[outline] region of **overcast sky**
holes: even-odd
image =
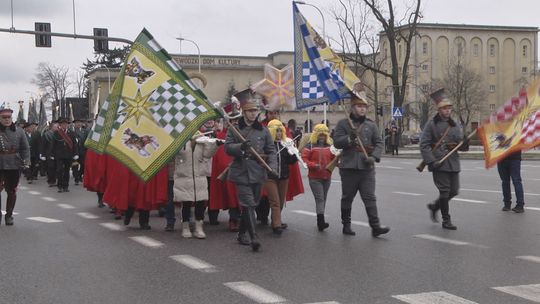
[[[75,0],[76,30],[78,34],[91,34],[94,27],[108,27],[109,35],[134,40],[143,27],[147,28],[169,53],[180,53],[179,35],[197,42],[203,55],[246,55],[265,56],[275,51],[293,51],[292,5],[290,0]],[[0,33],[0,102],[6,101],[16,108],[16,100],[28,100],[31,96],[39,93],[37,87],[31,83],[38,63],[43,61],[59,66],[67,66],[75,72],[87,58],[93,58],[93,41],[53,37],[52,48],[34,48],[34,37],[30,35]],[[493,1],[489,0],[423,0],[422,9],[424,18],[421,22],[519,26],[539,27],[540,0]],[[73,0],[12,0],[14,5],[14,28],[22,30],[33,30],[35,22],[50,22],[53,32],[73,33]],[[326,32],[333,35],[335,27],[328,12],[336,3],[332,0],[304,0],[319,7],[326,15]],[[0,0],[0,28],[11,28],[10,0]],[[320,29],[322,25],[321,15],[313,8],[308,6],[300,6],[301,11],[311,24]],[[196,53],[195,46],[185,41],[181,46],[184,54]],[[393,0],[399,5],[403,0]]]

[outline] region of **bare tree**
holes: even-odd
[[[473,115],[479,113],[481,105],[488,97],[485,83],[481,75],[476,72],[470,67],[466,63],[463,56],[457,56],[449,62],[448,67],[443,75],[442,84],[446,89],[448,97],[452,100],[455,114],[457,115],[464,129],[467,129],[472,119]]]
[[[75,92],[78,98],[81,98],[87,95],[88,83],[85,76],[85,71],[81,70],[77,70],[74,74],[73,76],[76,92]]]
[[[31,81],[38,86],[43,93],[49,95],[53,100],[52,109],[53,117],[58,117],[57,109],[65,99],[71,86],[71,83],[68,77],[69,73],[69,68],[65,67],[60,67],[44,62],[38,64],[35,78]]]
[[[342,45],[344,53],[354,54],[348,58],[366,69],[390,79],[392,84],[395,106],[402,106],[407,87],[409,62],[412,42],[415,35],[417,25],[422,17],[420,11],[421,0],[411,0],[405,12],[399,20],[392,0],[339,0],[340,6],[332,11],[338,24],[340,35],[338,42]],[[380,53],[379,33],[388,40],[388,50],[390,57],[386,57],[386,50],[376,61],[370,60],[370,56],[361,55],[367,50],[375,53]],[[398,43],[403,40],[404,50],[404,61],[399,64]],[[390,60],[391,71],[383,70],[382,60]]]

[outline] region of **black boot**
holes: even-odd
[[[247,226],[247,221],[246,217],[248,216],[246,212],[243,211],[240,219],[238,235],[237,236],[237,240],[240,245],[245,245],[247,246],[251,244],[246,234]]]
[[[132,207],[128,207],[124,214],[124,225],[129,225],[132,217],[135,211],[136,210]]]
[[[380,221],[378,215],[378,211],[376,206],[369,206],[371,207],[366,207],[366,211],[368,218],[370,227],[372,228],[372,235],[373,237],[377,237],[380,235],[388,233],[391,229],[389,227],[383,226],[380,225]]]
[[[317,214],[317,226],[319,231],[323,231],[325,229],[329,227],[329,224],[325,222],[325,218],[324,214]]]
[[[219,215],[219,209],[215,210],[212,210],[208,209],[209,224],[212,225],[219,225],[218,217]]]
[[[150,230],[151,228],[151,226],[149,224],[149,218],[150,212],[147,210],[140,210],[139,213],[139,221],[140,229],[143,230]]]
[[[450,219],[446,219],[448,220],[443,220],[442,224],[442,228],[450,230],[457,230],[457,226],[453,225]]]
[[[5,225],[8,226],[12,226],[14,223],[13,216],[12,216],[16,201],[17,196],[15,192],[11,192],[13,193],[8,193],[6,201],[6,206]]]
[[[257,217],[256,217],[259,222],[263,225],[268,225],[269,223],[268,217],[270,212],[270,207],[268,197],[262,197],[260,200],[259,204],[255,209]]]
[[[247,229],[250,236],[251,242],[250,244],[253,251],[257,252],[260,249],[261,245],[257,234],[255,230],[255,212],[254,207],[249,207],[247,208],[246,209],[247,214],[245,217],[247,220],[246,225],[247,223]]]
[[[341,209],[341,215],[343,227],[342,233],[346,235],[351,235],[353,236],[357,234],[351,229],[351,209]]]
[[[98,192],[97,194],[98,198],[98,208],[102,208],[106,206],[105,205],[103,202],[103,195],[105,194],[101,193]]]
[[[430,213],[430,217],[433,223],[438,223],[438,213],[439,207],[437,203],[435,202],[433,203],[427,204],[427,208],[429,209]]]

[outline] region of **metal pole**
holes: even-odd
[[[75,37],[77,35],[76,32],[76,22],[75,7],[75,0],[72,1],[73,6],[72,4],[73,10],[73,23],[74,33]]]
[[[48,35],[52,37],[63,37],[74,38],[94,40],[104,40],[125,43],[131,45],[133,44],[133,41],[127,39],[114,37],[95,36],[89,35],[78,35],[62,33],[50,32],[36,31],[20,30],[12,29],[0,28],[0,32],[14,33],[21,34],[27,34],[34,35],[39,34],[44,35]]]
[[[13,30],[15,29],[14,26],[13,8],[13,0],[11,0],[11,28],[9,29]]]
[[[200,49],[198,45],[195,41],[188,39],[180,37],[178,38],[177,38],[180,42],[185,40],[186,41],[193,43],[196,47],[198,52],[198,71],[200,74],[201,70],[201,54]]]
[[[320,9],[316,6],[312,4],[301,1],[295,1],[297,4],[310,6],[315,8],[320,14],[322,18],[323,24],[322,29],[323,27],[323,40],[327,41],[326,40],[325,27],[325,20],[324,15]]]

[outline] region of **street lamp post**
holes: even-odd
[[[201,54],[199,46],[192,40],[180,37],[176,38],[178,40],[181,42],[182,41],[187,41],[192,43],[196,46],[198,53],[198,71],[200,74],[201,70]]]

